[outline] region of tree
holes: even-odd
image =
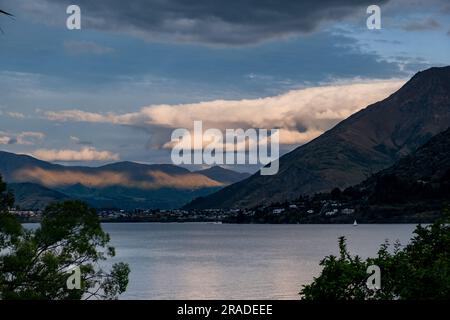
[[[33,230],[25,229],[11,213],[6,208],[12,205],[11,197],[0,177],[0,299],[113,299],[126,290],[128,282],[129,268],[127,264],[121,263],[113,264],[110,272],[106,272],[100,264],[109,257],[113,257],[115,253],[114,248],[108,245],[110,238],[102,229],[96,212],[80,201],[68,201],[49,205],[45,210],[39,227]],[[78,269],[80,273],[80,288],[70,288],[67,284],[73,270]]]
[[[353,257],[349,254],[344,236],[339,239],[339,257],[331,255],[324,258],[319,264],[324,267],[319,277],[315,278],[312,283],[303,287],[300,294],[304,300],[354,300],[373,299],[377,300],[396,299],[418,300],[433,299],[450,299],[450,234],[449,215],[447,210],[443,218],[428,226],[417,225],[411,242],[403,248],[399,243],[395,244],[392,251],[388,242],[384,243],[380,248],[376,257],[364,260],[357,256]],[[366,281],[369,275],[365,272],[370,265],[377,265],[381,271],[381,289],[374,290],[367,288]]]
[[[5,15],[10,17],[14,17],[15,16],[5,11],[0,9],[0,15]],[[0,32],[3,33],[3,31],[0,27]]]
[[[0,14],[8,15],[9,16],[13,16],[13,15],[0,9]]]
[[[8,247],[15,241],[18,235],[20,235],[21,229],[20,223],[17,221],[13,215],[9,214],[9,208],[13,206],[14,202],[14,197],[12,193],[8,192],[6,185],[2,180],[1,175],[0,176],[0,253],[3,248]]]
[[[330,194],[333,200],[340,200],[342,195],[342,193],[340,189],[336,187],[336,188],[333,189]]]

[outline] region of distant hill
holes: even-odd
[[[64,166],[42,161],[29,156],[0,151],[0,173],[16,192],[17,203],[22,207],[27,208],[41,207],[53,200],[57,200],[65,198],[74,198],[83,200],[96,207],[129,209],[142,208],[160,208],[164,209],[179,207],[196,197],[206,195],[246,176],[230,170],[214,168],[200,172],[192,172],[184,168],[169,164],[142,164],[130,162],[119,162],[98,167]]]
[[[244,180],[224,188],[206,197],[196,199],[185,207],[189,208],[252,207],[258,205],[292,200],[297,198],[302,194],[312,194],[318,192],[326,192],[335,187],[344,188],[359,183],[372,174],[390,166],[403,156],[408,155],[426,142],[433,136],[447,129],[450,123],[450,66],[438,68],[432,68],[418,73],[396,92],[382,101],[373,104],[349,117],[325,133],[308,143],[299,147],[280,158],[280,168],[278,174],[271,176],[261,176],[259,172]]]
[[[413,202],[432,200],[441,200],[450,201],[450,128],[442,133],[438,134],[412,154],[401,159],[394,165],[374,175],[355,187],[361,197],[368,199],[370,204],[377,204]]]
[[[32,183],[12,183],[8,185],[8,189],[14,193],[15,201],[15,205],[17,205],[21,208],[34,210],[43,208],[53,202],[66,200],[70,199],[70,197],[60,192],[46,188],[40,185]]]
[[[213,180],[219,181],[223,183],[228,184],[234,183],[245,179],[249,177],[251,175],[248,173],[243,173],[237,172],[218,166],[213,166],[213,167],[206,169],[198,171],[195,172],[198,173],[208,177]]]

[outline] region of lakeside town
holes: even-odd
[[[173,209],[169,210],[159,209],[136,209],[132,211],[116,209],[104,209],[98,210],[98,216],[102,222],[202,222],[225,223],[258,223],[257,221],[249,221],[263,215],[265,218],[272,217],[273,223],[287,223],[280,220],[290,219],[292,223],[308,222],[313,217],[318,215],[313,209],[303,210],[293,203],[287,207],[269,207],[254,209],[216,209],[194,210]],[[38,222],[42,219],[43,210],[21,210],[11,209],[9,212],[15,215],[23,222]],[[334,207],[329,211],[324,212],[320,211],[319,215],[323,215],[326,217],[335,217],[344,215],[349,217],[354,213],[354,209],[348,208],[338,208],[339,204],[335,203],[323,205]],[[259,223],[265,223],[261,220]]]
[[[351,219],[356,211],[345,203],[333,200],[322,200],[317,203],[313,203],[299,200],[295,202],[253,208],[209,209],[198,210],[192,209],[188,210],[182,209],[136,209],[132,210],[114,209],[98,209],[97,214],[102,222],[204,222],[229,223],[307,223],[320,217],[327,218],[346,217]],[[10,212],[25,222],[38,222],[42,218],[43,210],[25,210],[11,207]]]
[[[355,203],[330,199],[310,199],[306,197],[294,202],[289,202],[251,208],[209,209],[198,210],[194,209],[136,209],[132,210],[114,209],[96,209],[101,222],[144,222],[167,223],[199,222],[212,223],[244,223],[295,224],[326,223],[353,223],[357,221],[362,223],[407,222],[413,222],[418,218],[424,219],[423,213],[418,216],[414,215],[413,208],[406,209],[405,206],[372,207]],[[9,211],[25,223],[40,222],[43,210],[26,210],[13,208]],[[437,210],[428,210],[428,215],[431,220]],[[405,210],[413,214],[405,217]]]
[[[438,217],[442,208],[442,201],[423,200],[398,202],[377,202],[361,196],[352,187],[342,191],[336,188],[331,193],[318,193],[312,196],[301,196],[295,200],[269,204],[263,204],[250,208],[230,208],[192,209],[180,208],[172,209],[138,208],[131,210],[116,208],[97,208],[96,210],[101,222],[140,222],[177,223],[190,222],[252,224],[289,224],[352,223],[356,222],[361,223],[417,223],[432,222]],[[26,210],[22,208],[11,208],[10,212],[16,216],[23,222],[40,222],[44,210]]]

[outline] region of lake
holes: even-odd
[[[375,255],[379,246],[386,238],[393,242],[398,239],[405,245],[411,237],[415,226],[411,224],[379,225],[282,225],[234,225],[228,224],[178,223],[106,223],[102,225],[110,235],[117,254],[113,261],[122,261],[130,264],[131,272],[128,290],[119,299],[298,299],[298,292],[304,284],[310,283],[312,279],[320,273],[319,261],[326,255],[338,253],[337,238],[343,234],[348,240],[348,246],[352,254],[358,254],[364,257]]]

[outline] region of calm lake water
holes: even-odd
[[[393,242],[398,239],[405,245],[411,237],[415,225],[359,225],[355,227],[351,225],[227,225],[191,223],[179,224],[135,223],[104,224],[105,230],[111,234],[112,245],[116,247],[117,257],[113,260],[127,262],[131,269],[128,291],[119,298],[124,299],[297,299],[301,286],[308,283],[320,273],[319,261],[326,255],[337,253],[337,238],[342,235],[347,236],[350,252],[366,257],[375,254],[379,246],[386,238]]]

